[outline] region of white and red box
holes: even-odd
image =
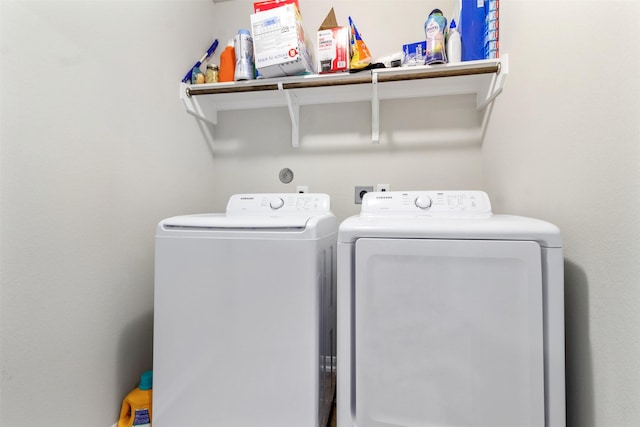
[[[260,12],[251,15],[251,28],[254,47],[255,66],[261,76],[267,78],[315,73],[315,67],[311,54],[313,50],[310,45],[310,40],[306,39],[301,16],[295,4],[285,4],[285,5]]]
[[[338,26],[333,7],[317,31],[316,47],[316,67],[319,73],[331,73],[349,71],[350,55],[349,27]]]
[[[349,50],[349,27],[333,27],[335,28],[317,31],[317,56],[316,60],[317,66],[318,73],[330,73],[348,71],[350,59]]]

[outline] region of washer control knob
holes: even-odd
[[[284,200],[281,198],[275,198],[270,201],[270,207],[273,209],[277,209],[275,210],[282,208],[284,204]]]
[[[418,208],[422,209],[426,209],[432,206],[432,201],[430,197],[425,195],[420,195],[422,196],[418,196],[415,200],[415,204]]]

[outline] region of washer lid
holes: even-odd
[[[205,230],[228,229],[264,229],[297,230],[306,228],[310,221],[314,218],[333,216],[330,210],[330,198],[327,194],[295,193],[286,193],[280,194],[271,193],[267,194],[238,194],[231,197],[227,205],[226,213],[202,214],[178,216],[163,220],[160,225],[165,229],[181,230],[196,229]]]
[[[201,214],[178,216],[166,219],[161,222],[162,228],[170,230],[206,230],[229,229],[304,229],[309,219],[309,216],[291,215],[286,217],[278,216],[236,216],[224,214]]]

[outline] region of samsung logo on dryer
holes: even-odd
[[[241,197],[240,200],[253,200],[256,198],[252,197]]]
[[[375,196],[376,200],[380,200],[391,199],[394,197],[392,196]]]

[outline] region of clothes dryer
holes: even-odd
[[[550,223],[530,218],[492,214],[490,200],[483,191],[410,191],[365,194],[360,215],[348,218],[340,225],[338,243],[338,372],[337,407],[338,427],[544,427],[565,427],[564,298],[562,240],[558,228]]]
[[[245,194],[231,196],[225,213],[182,216],[165,219],[158,224],[156,235],[154,317],[154,378],[153,427],[195,426],[246,427],[324,427],[329,416],[335,389],[335,260],[338,223],[330,208],[330,198],[324,194]]]

